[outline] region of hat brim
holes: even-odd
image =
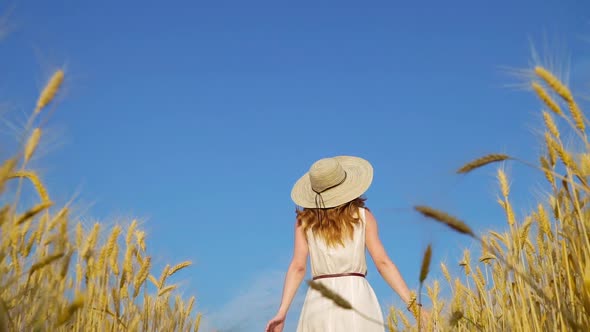
[[[366,160],[358,157],[348,156],[338,156],[334,157],[345,170],[347,175],[345,181],[341,184],[333,188],[331,188],[321,193],[323,203],[322,207],[329,208],[341,205],[351,201],[365,193],[371,185],[373,177],[373,169],[370,163]],[[299,206],[305,208],[316,208],[316,194],[312,189],[308,171],[303,176],[298,179],[292,189],[291,196],[292,200]]]

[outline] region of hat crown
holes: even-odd
[[[337,186],[343,182],[346,177],[346,173],[344,169],[336,159],[332,158],[327,158],[316,161],[310,168],[309,174],[312,190],[318,193],[320,193],[326,190]]]

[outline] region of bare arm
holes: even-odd
[[[301,283],[304,277],[306,272],[308,252],[308,247],[306,238],[303,232],[303,227],[296,223],[295,228],[295,236],[293,257],[286,274],[282,297],[281,304],[278,311],[278,315],[286,316],[287,313],[295,294]]]
[[[407,305],[411,299],[410,291],[396,266],[388,256],[379,238],[377,223],[371,211],[365,210],[366,228],[366,245],[379,273],[389,285],[401,298]]]

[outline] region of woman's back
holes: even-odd
[[[297,332],[318,332],[353,331],[380,332],[384,331],[382,312],[376,296],[368,281],[364,277],[367,270],[365,254],[365,208],[359,208],[360,222],[355,225],[351,238],[344,238],[344,245],[329,246],[321,237],[314,234],[311,230],[307,230],[307,237],[311,266],[312,277],[351,303],[353,307],[366,317],[361,316],[356,312],[338,307],[332,300],[325,298],[317,291],[309,289],[307,293],[298,325]],[[370,317],[373,321],[366,318]]]
[[[367,268],[365,254],[365,212],[364,208],[359,208],[360,222],[354,226],[354,230],[351,238],[343,237],[344,246],[340,245],[330,246],[320,235],[315,235],[310,228],[307,232],[307,236],[310,259],[311,271],[313,276],[338,274],[343,273],[357,273],[366,274]]]

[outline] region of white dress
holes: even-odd
[[[372,321],[353,311],[340,308],[329,299],[324,298],[318,291],[308,288],[298,323],[297,332],[341,332],[345,331],[356,332],[384,332],[383,318],[381,309],[376,296],[368,281],[364,277],[354,276],[342,276],[338,277],[316,279],[351,303],[351,305]],[[340,245],[333,247],[328,247],[322,239],[314,237],[310,230],[307,234],[312,276],[355,272],[364,274],[367,270],[365,254],[365,211],[362,207],[359,212],[361,217],[361,222],[355,227],[353,239],[346,238],[344,247]],[[379,324],[371,320],[376,320]]]

